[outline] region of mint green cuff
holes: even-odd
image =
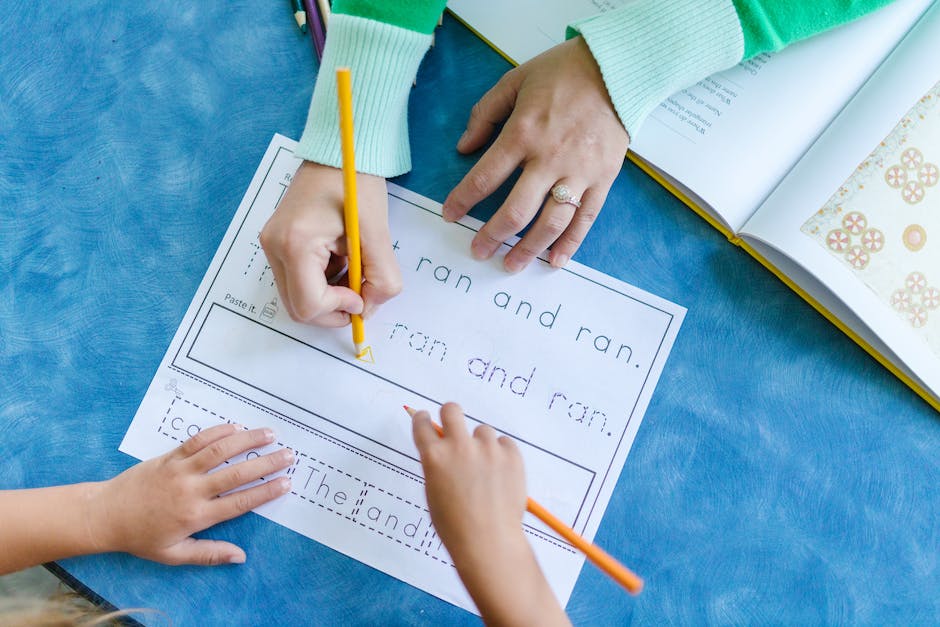
[[[581,35],[589,47],[601,71],[609,94],[620,119],[632,140],[646,116],[671,94],[715,72],[729,68],[742,60],[744,48],[742,29],[732,0],[677,0],[666,3],[659,0],[633,0],[618,8],[569,25],[568,36]]]
[[[335,13],[330,17],[329,32],[304,131],[295,154],[307,160],[341,168],[342,159],[340,142],[335,70],[339,67],[350,67],[352,76],[354,133],[356,170],[388,178],[399,175],[411,169],[407,117],[408,99],[419,65],[431,42],[429,35],[363,18]]]

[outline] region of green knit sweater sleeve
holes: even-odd
[[[336,0],[331,7],[334,13],[346,14],[369,19],[425,34],[432,34],[445,7],[446,0]]]
[[[744,60],[763,52],[779,50],[795,42],[848,22],[889,4],[892,0],[733,0],[740,22],[744,37]]]
[[[352,73],[354,136],[357,170],[389,178],[407,172],[411,168],[407,118],[408,100],[418,67],[431,42],[431,34],[443,10],[444,0],[336,0],[328,25],[327,39],[305,126],[296,154],[307,160],[340,168],[342,160],[339,135],[335,72],[338,67],[349,67]]]
[[[613,104],[626,130],[633,137],[647,115],[670,95],[711,74],[727,69],[744,60],[762,52],[779,50],[790,44],[855,19],[887,4],[889,0],[690,0],[629,0],[617,8],[571,24],[568,29],[568,37],[581,35],[590,49],[600,69]]]

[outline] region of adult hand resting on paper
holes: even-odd
[[[529,232],[505,256],[504,267],[511,272],[520,271],[551,245],[550,262],[555,267],[564,266],[580,245],[592,225],[622,164],[630,140],[610,100],[600,71],[586,43],[579,36],[557,46],[509,72],[473,107],[466,131],[457,144],[458,151],[469,154],[484,145],[500,122],[506,121],[494,142],[444,202],[444,219],[457,220],[494,191],[520,166],[524,171],[497,212],[476,235],[471,245],[473,255],[479,259],[490,259],[505,241],[520,231],[539,213]],[[580,199],[580,208],[554,199],[549,192],[557,185],[565,185],[575,199]]]
[[[526,488],[522,458],[513,441],[482,424],[469,434],[461,407],[453,403],[446,403],[440,413],[444,437],[439,437],[427,412],[419,411],[413,417],[413,436],[424,468],[427,498],[432,522],[453,560],[459,575],[488,625],[571,625],[540,569],[522,529],[522,519],[526,506]]]
[[[346,285],[330,283],[330,279],[341,272],[345,266],[347,253],[343,215],[343,195],[342,172],[336,168],[305,161],[297,171],[284,197],[260,234],[260,241],[273,272],[281,299],[293,320],[325,327],[339,327],[349,323],[349,315],[362,313],[366,319],[380,305],[399,293],[402,287],[402,279],[393,250],[388,227],[386,186],[384,178],[361,173],[357,174],[357,185],[364,284],[361,297]]]

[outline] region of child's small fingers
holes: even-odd
[[[441,435],[431,418],[432,415],[422,409],[411,418],[411,436],[414,440],[415,444],[418,448],[418,453],[423,460],[428,449],[441,439]]]
[[[261,505],[281,496],[290,490],[291,482],[289,478],[285,476],[264,483],[260,485],[233,493],[214,500],[209,505],[209,511],[211,519],[210,524],[214,524],[237,517]]]
[[[244,431],[240,431],[218,440],[214,441],[197,452],[189,460],[196,472],[206,472],[233,457],[248,450],[261,447],[274,442],[275,436],[272,430],[265,428],[260,428]]]
[[[475,439],[481,440],[487,442],[495,442],[497,439],[497,432],[490,426],[485,424],[481,424],[474,429],[473,435]]]
[[[232,435],[243,429],[239,425],[231,424],[221,424],[201,431],[186,441],[177,449],[183,458],[189,457],[197,453],[215,442]]]
[[[497,440],[500,446],[509,451],[519,456],[519,451],[518,447],[513,439],[507,436],[503,435],[504,436],[499,436]]]
[[[516,443],[513,439],[506,436],[501,436],[497,439],[497,443],[504,453],[504,458],[513,470],[515,472],[524,473],[524,465],[522,455]]]
[[[285,448],[247,461],[232,465],[209,475],[205,475],[207,486],[206,495],[213,496],[222,494],[289,467],[294,463],[294,453],[289,449]]]
[[[170,565],[182,565],[186,564],[210,566],[225,564],[237,564],[246,562],[245,552],[239,547],[228,542],[209,540],[197,540],[193,538],[187,538],[182,541],[166,549],[157,557],[158,561]]]
[[[440,437],[433,425],[430,415],[427,411],[421,410],[414,414],[412,419],[413,433],[413,438],[420,455],[424,458],[426,450],[441,438]]]
[[[461,407],[455,403],[449,402],[442,406],[440,412],[443,431],[445,437],[461,440],[470,438],[466,426],[466,421]]]

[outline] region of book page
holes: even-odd
[[[934,5],[742,230],[749,241],[761,242],[770,256],[789,258],[786,271],[796,282],[821,295],[835,315],[850,322],[867,341],[883,343],[888,356],[940,399],[940,169],[940,69],[935,60],[940,58],[940,6]]]
[[[470,218],[450,225],[440,217],[440,204],[389,184],[390,231],[404,280],[404,291],[366,321],[367,356],[356,359],[349,328],[323,329],[292,322],[281,303],[257,236],[286,189],[301,160],[293,155],[294,142],[275,136],[122,442],[121,450],[142,459],[161,454],[206,427],[232,420],[249,427],[271,426],[282,445],[296,451],[291,493],[258,509],[257,513],[465,609],[475,609],[429,519],[422,471],[403,404],[436,413],[443,402],[458,401],[465,410],[472,428],[484,422],[516,441],[525,461],[528,494],[582,535],[593,539],[684,316],[683,308],[576,263],[554,270],[542,259],[515,276],[502,271],[500,258],[476,263],[468,245],[481,223]],[[566,604],[584,562],[583,555],[528,513],[522,527],[558,599]]]
[[[713,213],[731,232],[736,232],[767,196],[930,4],[930,0],[898,0],[885,8],[852,23],[794,45],[777,54],[763,54],[672,95],[653,112],[633,139],[631,150]],[[567,23],[622,5],[625,0],[515,3],[460,0],[449,3],[449,8],[488,41],[519,63],[563,40]]]
[[[567,25],[596,14],[614,9],[626,4],[630,0],[514,0],[510,2],[496,2],[492,0],[451,0],[446,4],[450,11],[514,64],[518,65],[525,62],[557,44],[564,42]]]

